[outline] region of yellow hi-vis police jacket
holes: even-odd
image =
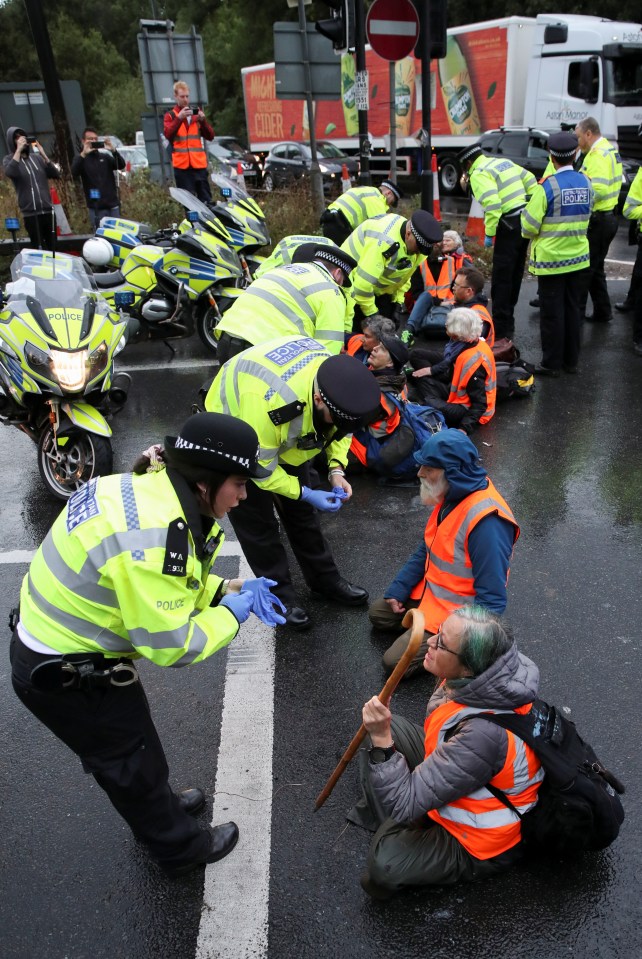
[[[352,231],[365,220],[387,214],[389,210],[388,204],[386,199],[377,187],[367,186],[362,186],[349,189],[328,205],[328,210],[341,212]]]
[[[224,314],[217,327],[217,333],[226,332],[256,345],[284,336],[314,337],[333,354],[339,354],[344,343],[344,333],[352,329],[353,308],[350,300],[322,264],[315,263],[298,263],[276,268],[253,282]]]
[[[212,565],[225,537],[215,522],[206,544],[203,540],[201,521],[195,498],[184,480],[171,470],[140,475],[122,474],[92,480],[73,495],[36,553],[21,588],[19,632],[61,653],[100,652],[107,656],[136,658],[144,657],[161,666],[183,666],[203,660],[231,642],[240,626],[229,608],[209,605],[220,596],[222,579],[212,573]]]
[[[470,185],[474,196],[484,209],[484,226],[486,235],[491,237],[496,235],[497,228],[501,215],[523,208],[537,183],[535,176],[514,162],[505,158],[482,156],[476,158],[470,168]]]
[[[332,240],[322,236],[312,235],[290,235],[283,238],[274,248],[272,252],[261,264],[254,274],[255,280],[277,267],[290,264],[294,253],[300,245],[313,243],[317,245],[335,246]]]
[[[608,212],[614,209],[617,203],[622,182],[622,164],[616,148],[604,136],[594,142],[590,150],[585,154],[580,172],[584,173],[591,181],[595,197],[594,212]]]
[[[331,354],[315,339],[285,337],[259,346],[255,346],[234,357],[224,364],[209,390],[205,402],[206,411],[226,413],[241,419],[252,426],[258,435],[260,450],[258,462],[272,473],[266,480],[253,480],[260,488],[297,500],[301,493],[301,485],[298,478],[287,473],[280,464],[298,466],[314,458],[323,447],[328,437],[316,434],[313,419],[313,392],[317,369]],[[327,458],[345,467],[350,443],[350,435],[327,445]]]
[[[375,297],[389,294],[395,303],[403,304],[405,292],[409,289],[412,275],[416,268],[427,258],[422,254],[409,254],[402,231],[407,221],[405,217],[395,214],[387,214],[364,222],[352,232],[342,245],[343,249],[358,261],[358,267],[351,272],[352,285],[349,292],[360,307],[364,316],[371,316],[377,313]]]
[[[642,226],[642,166],[638,170],[631,186],[624,204],[623,211],[625,217],[630,220],[638,220],[638,227]]]

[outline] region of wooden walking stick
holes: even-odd
[[[407,647],[378,697],[384,705],[388,705],[390,699],[400,681],[418,650],[424,635],[424,615],[416,608],[407,611],[401,623],[406,629],[411,627],[411,633]],[[366,734],[366,729],[362,724],[350,743],[317,799],[315,803],[315,811],[321,808],[331,793],[345,769],[357,751]]]

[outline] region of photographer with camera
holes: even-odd
[[[109,138],[99,138],[97,132],[92,128],[85,128],[82,138],[82,151],[72,161],[71,170],[72,176],[81,178],[88,208],[91,225],[94,229],[98,227],[102,218],[106,216],[120,217],[120,205],[116,179],[117,171],[125,168],[126,162],[118,152]]]
[[[177,187],[187,190],[206,203],[211,202],[211,192],[208,177],[208,159],[203,140],[211,141],[214,136],[214,130],[207,120],[200,105],[194,107],[190,106],[190,88],[184,81],[177,81],[173,88],[176,106],[164,116],[164,135],[171,145],[172,151],[172,163],[175,182]]]
[[[42,146],[35,137],[27,135],[23,129],[18,127],[10,127],[7,132],[7,144],[9,152],[3,159],[3,169],[8,178],[12,180],[17,194],[18,205],[23,218],[25,229],[29,236],[31,245],[35,248],[52,249],[55,227],[54,212],[47,178],[60,178],[60,171],[48,158]]]

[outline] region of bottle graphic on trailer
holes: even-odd
[[[397,135],[401,137],[409,137],[411,133],[414,108],[415,78],[415,62],[413,57],[407,57],[395,63],[395,123]]]
[[[456,134],[477,135],[482,132],[477,108],[465,58],[457,41],[454,37],[449,36],[447,42],[447,53],[444,59],[439,60],[439,77],[442,95],[451,132]]]
[[[355,59],[353,54],[349,53],[344,53],[341,58],[341,93],[346,134],[349,136],[356,136],[359,130],[358,115],[356,104],[355,75]]]

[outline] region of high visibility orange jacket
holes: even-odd
[[[411,598],[420,600],[419,608],[424,614],[426,631],[435,634],[452,610],[475,601],[475,589],[474,572],[468,546],[468,539],[471,532],[484,517],[494,513],[514,526],[514,542],[516,542],[520,531],[510,508],[489,479],[487,488],[472,493],[463,499],[438,523],[440,505],[434,508],[425,527],[426,561],[424,576],[411,592]]]
[[[369,435],[378,440],[382,441],[393,433],[399,426],[401,422],[401,414],[397,406],[387,397],[386,392],[382,390],[380,404],[380,411],[386,415],[371,423],[363,430],[357,431],[352,437],[350,450],[363,466],[367,466],[367,448],[361,437]],[[407,388],[405,387],[400,395],[402,399],[407,401]]]
[[[479,314],[485,324],[488,324],[488,331],[484,334],[484,338],[488,346],[492,349],[495,342],[495,333],[493,320],[491,315],[487,308],[482,303],[475,303],[470,307]]]
[[[489,422],[495,412],[496,394],[496,371],[494,357],[489,345],[481,338],[472,349],[467,349],[458,355],[455,361],[449,396],[447,402],[457,404],[462,404],[470,408],[471,402],[466,387],[472,377],[481,366],[486,372],[485,388],[486,392],[486,411],[480,418],[479,422],[483,424]]]
[[[354,357],[359,351],[363,349],[364,339],[363,334],[355,334],[350,337],[346,345],[345,352]]]
[[[179,125],[178,130],[172,141],[172,164],[175,169],[206,169],[208,165],[207,156],[203,143],[201,127],[193,115],[188,122],[184,121]],[[174,121],[178,116],[179,110],[176,106],[167,116],[171,118],[173,113]]]
[[[451,285],[457,272],[461,267],[472,263],[472,258],[467,254],[454,253],[446,255],[442,262],[438,278],[435,278],[427,260],[421,263],[419,268],[426,291],[442,299],[449,297],[451,292]]]
[[[500,855],[518,844],[521,839],[521,824],[513,811],[509,809],[485,787],[481,786],[466,796],[452,801],[438,808],[429,810],[427,815],[454,836],[469,853],[477,859],[484,860]],[[544,773],[534,751],[511,732],[507,731],[508,741],[506,760],[501,770],[490,780],[491,784],[506,794],[512,804],[523,814],[534,806]],[[474,708],[449,700],[436,708],[425,720],[425,758],[429,757],[444,741],[446,733],[468,716],[496,710]],[[516,713],[528,713],[531,703],[515,709]]]

